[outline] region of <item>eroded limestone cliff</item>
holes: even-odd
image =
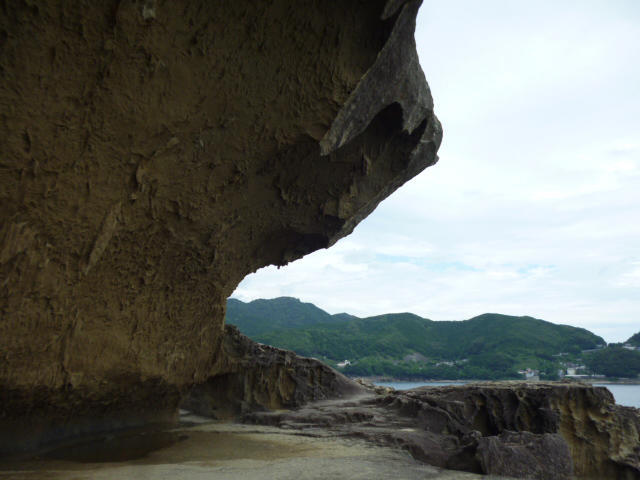
[[[282,265],[346,236],[389,193],[434,162],[442,133],[416,53],[413,34],[419,1],[393,0],[300,1],[194,0],[83,0],[78,2],[17,0],[0,3],[0,452],[31,447],[66,436],[146,422],[172,420],[183,389],[210,377],[220,358],[225,299],[245,275],[267,264]]]

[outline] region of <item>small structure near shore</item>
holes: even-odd
[[[538,370],[533,370],[529,368],[527,368],[527,369],[519,371],[518,373],[524,376],[524,379],[530,381],[539,381],[540,379],[540,375]]]

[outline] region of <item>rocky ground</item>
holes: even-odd
[[[190,479],[252,480],[265,479],[318,480],[342,478],[357,479],[408,479],[451,480],[496,479],[504,477],[482,477],[470,473],[450,471],[427,465],[414,459],[407,453],[397,449],[374,445],[362,439],[335,437],[331,431],[316,428],[314,435],[302,429],[291,428],[285,429],[271,427],[209,422],[167,430],[137,432],[100,438],[93,442],[53,450],[39,457],[24,458],[18,461],[0,463],[0,478],[16,480],[71,479],[78,480],[147,479],[170,478],[174,480]]]
[[[561,383],[488,382],[474,385],[421,388],[403,392],[378,388],[365,395],[346,400],[315,402],[296,410],[284,411],[254,412],[243,416],[243,422],[290,428],[312,434],[365,439],[374,444],[399,447],[411,453],[414,458],[437,467],[480,473],[546,480],[567,480],[571,478],[616,479],[640,479],[640,415],[638,409],[617,406],[607,389],[582,384]]]
[[[428,479],[523,478],[544,480],[595,479],[640,479],[640,413],[638,409],[616,406],[607,389],[572,383],[551,383],[497,382],[461,386],[421,388],[403,392],[365,384],[357,392],[339,399],[314,401],[290,408],[260,408],[255,404],[235,418],[240,422],[214,420],[183,412],[180,427],[134,430],[91,438],[0,462],[0,478],[17,480],[42,479],[106,480],[119,478],[224,479],[388,479]],[[199,390],[200,406],[206,404],[206,391]],[[273,391],[279,384],[275,383],[261,392]],[[255,380],[257,370],[245,372]],[[211,405],[220,399],[214,395]]]
[[[325,364],[314,359],[298,356],[293,352],[258,343],[245,336],[234,325],[225,325],[225,333],[221,346],[221,352],[212,368],[212,374],[206,381],[191,388],[189,394],[183,398],[182,408],[206,417],[222,420],[234,419],[243,414],[265,409],[272,410],[287,408],[295,408],[314,401],[339,398],[347,398],[368,392],[363,385],[353,381]]]

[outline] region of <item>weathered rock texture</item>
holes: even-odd
[[[205,381],[214,370],[222,337],[225,299],[245,275],[267,264],[282,265],[346,236],[386,195],[435,161],[442,130],[432,111],[432,100],[417,58],[413,34],[419,1],[349,0],[268,1],[228,0],[83,0],[75,2],[18,0],[0,2],[0,443],[0,451],[32,447],[49,439],[154,420],[171,420],[181,391],[191,384]]]
[[[559,434],[534,434],[526,431],[520,432],[513,432],[506,430],[499,435],[479,438],[476,452],[476,456],[484,473],[506,475],[516,478],[529,478],[543,480],[551,478],[570,479],[573,473],[573,465],[567,443]]]
[[[299,407],[309,402],[334,398],[349,397],[367,392],[364,387],[315,359],[300,357],[293,352],[257,343],[240,333],[236,326],[226,325],[221,350],[212,369],[213,375],[205,382],[193,387],[182,402],[182,407],[197,414],[218,419],[232,419],[244,414],[256,411]]]
[[[329,429],[336,435],[363,437],[380,444],[401,446],[421,461],[444,468],[543,480],[568,480],[574,475],[579,478],[628,480],[640,478],[640,411],[634,408],[617,406],[608,390],[583,384],[499,382],[473,385],[416,389],[404,392],[379,393],[345,401],[319,402],[294,411],[276,412],[254,412],[243,417],[245,422],[273,425],[285,428]]]

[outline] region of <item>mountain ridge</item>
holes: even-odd
[[[227,305],[226,322],[236,325],[245,335],[252,337],[277,328],[284,329],[296,328],[319,323],[327,323],[343,321],[347,319],[344,314],[332,315],[309,302],[303,302],[296,298],[285,296],[271,299],[258,299],[248,302],[244,302],[234,298],[228,298]],[[265,315],[271,319],[271,324],[264,321]]]
[[[257,303],[246,303],[233,299],[229,323],[234,323],[246,334],[260,342],[294,351],[302,355],[320,358],[332,365],[346,359],[352,362],[344,371],[353,374],[365,375],[388,374],[430,376],[485,378],[516,378],[518,369],[533,368],[546,370],[551,378],[557,370],[559,356],[570,358],[584,351],[607,345],[604,340],[586,329],[553,323],[528,316],[514,316],[492,313],[485,313],[466,320],[433,321],[408,312],[384,314],[363,318],[343,314],[331,315],[312,304],[289,298],[278,298]],[[282,308],[293,307],[295,312],[289,311],[284,319],[271,317],[273,309],[265,309],[261,315],[256,307],[268,306],[270,301]],[[251,321],[242,321],[243,310],[251,310]],[[405,361],[406,358],[424,358],[424,361]]]

